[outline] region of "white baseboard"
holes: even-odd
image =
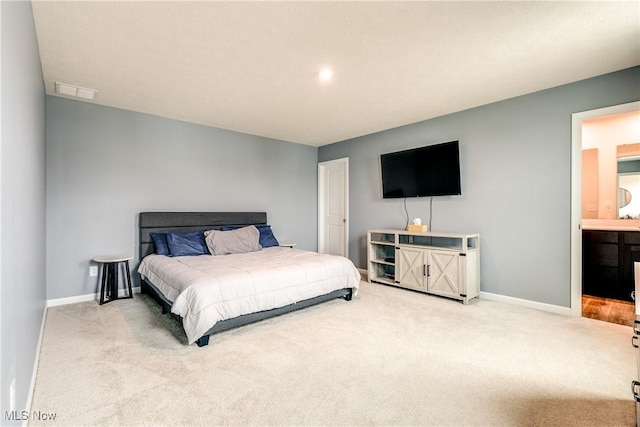
[[[501,302],[539,310],[568,316],[572,315],[570,308],[527,300],[480,291],[480,298],[493,301]]]
[[[89,294],[63,298],[53,299],[47,300],[47,307],[51,307],[72,304],[83,302],[92,301],[99,301],[100,295],[98,292],[93,294]],[[140,293],[140,287],[133,287],[132,289],[134,294]],[[127,292],[123,289],[119,289],[119,296],[125,296]]]
[[[25,406],[25,410],[27,413],[31,413],[31,408],[34,391],[39,363],[42,342],[46,320],[47,312],[47,306],[45,306],[43,312],[41,327],[37,343],[31,380],[26,403]],[[23,421],[22,425],[25,427],[28,425],[28,419]]]
[[[512,297],[481,291],[480,298],[488,300],[501,302],[535,309],[548,312],[564,315],[571,316],[571,308],[543,303]],[[51,307],[90,301],[99,301],[99,293],[94,294],[89,294],[72,297],[62,298],[47,300],[47,307]],[[364,281],[366,281],[367,270],[363,269],[358,269]],[[133,294],[140,293],[140,287],[133,287]],[[119,289],[119,296],[126,296],[125,289]]]

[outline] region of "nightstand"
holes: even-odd
[[[124,299],[133,298],[129,261],[134,257],[124,255],[118,256],[102,256],[93,258],[93,261],[102,264],[102,274],[101,281],[100,302],[101,305],[117,299]],[[124,267],[125,272],[124,283],[128,289],[128,295],[120,298],[118,294],[119,276],[119,269]]]

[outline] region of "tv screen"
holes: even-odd
[[[381,163],[383,198],[427,197],[432,196],[461,195],[459,152],[459,146],[458,141],[433,145],[381,155]]]

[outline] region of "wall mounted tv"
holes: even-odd
[[[428,197],[432,196],[455,195],[461,195],[459,151],[459,144],[457,140],[445,143],[431,145],[413,149],[390,153],[381,155],[381,163],[383,198]]]

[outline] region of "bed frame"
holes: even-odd
[[[182,231],[206,229],[219,229],[224,226],[236,226],[259,225],[267,224],[267,215],[263,212],[141,212],[139,216],[139,259],[142,260],[145,256],[154,253],[155,249],[150,234],[155,232],[174,231]],[[277,316],[337,298],[343,298],[350,302],[352,298],[352,288],[346,288],[340,290],[275,309],[248,314],[218,322],[201,337],[197,341],[197,346],[202,347],[208,344],[210,335],[265,319]],[[182,317],[171,313],[172,302],[167,299],[153,284],[141,278],[141,292],[150,296],[162,307],[162,314],[169,313],[182,323]]]

